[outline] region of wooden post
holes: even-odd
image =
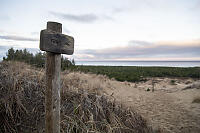
[[[46,71],[46,81],[45,102],[45,132],[48,133],[60,133],[60,81],[61,61],[61,54],[65,54],[72,55],[74,51],[74,38],[70,36],[62,34],[62,24],[55,22],[47,22],[47,29],[41,30],[40,35],[40,50],[45,51],[47,52],[46,63],[46,67],[45,65]]]
[[[60,78],[61,60],[61,55],[62,54],[58,53],[47,52],[46,63],[46,83],[45,108],[45,115],[46,113],[45,120],[45,132],[48,133],[60,133]],[[47,30],[52,32],[55,33],[62,33],[62,24],[55,22],[47,22]]]

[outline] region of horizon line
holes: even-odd
[[[74,60],[80,62],[85,62],[83,61],[88,62],[200,62],[200,60]]]

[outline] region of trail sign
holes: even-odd
[[[40,34],[40,48],[41,50],[55,53],[65,54],[72,55],[74,51],[74,38],[70,36],[46,30],[42,30]]]
[[[47,22],[47,29],[41,31],[40,36],[40,50],[48,52],[47,53],[45,66],[46,72],[46,79],[45,100],[45,132],[48,133],[60,133],[60,81],[61,61],[61,54],[69,54],[69,55],[73,54],[74,50],[74,38],[67,35],[62,34],[62,25],[61,23],[53,22]]]

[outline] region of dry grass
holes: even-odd
[[[115,100],[108,96],[102,94],[100,90],[104,89],[110,85],[108,84],[103,84],[106,82],[107,78],[103,76],[99,76],[97,81],[90,78],[88,79],[80,73],[70,73],[66,71],[62,73],[61,82],[61,132],[78,133],[95,133],[99,132],[114,133],[133,133],[131,132],[142,133],[151,132],[151,129],[147,125],[146,121],[138,114],[130,109],[126,108],[121,105],[116,103]],[[14,62],[2,62],[0,65],[0,125],[0,132],[13,133],[24,132],[22,133],[39,132],[39,133],[44,132],[44,119],[45,115],[44,106],[44,91],[45,87],[44,80],[44,69],[37,69],[22,63]]]

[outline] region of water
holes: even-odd
[[[175,67],[200,67],[200,61],[76,61],[76,65],[84,65],[101,66],[158,66]]]

